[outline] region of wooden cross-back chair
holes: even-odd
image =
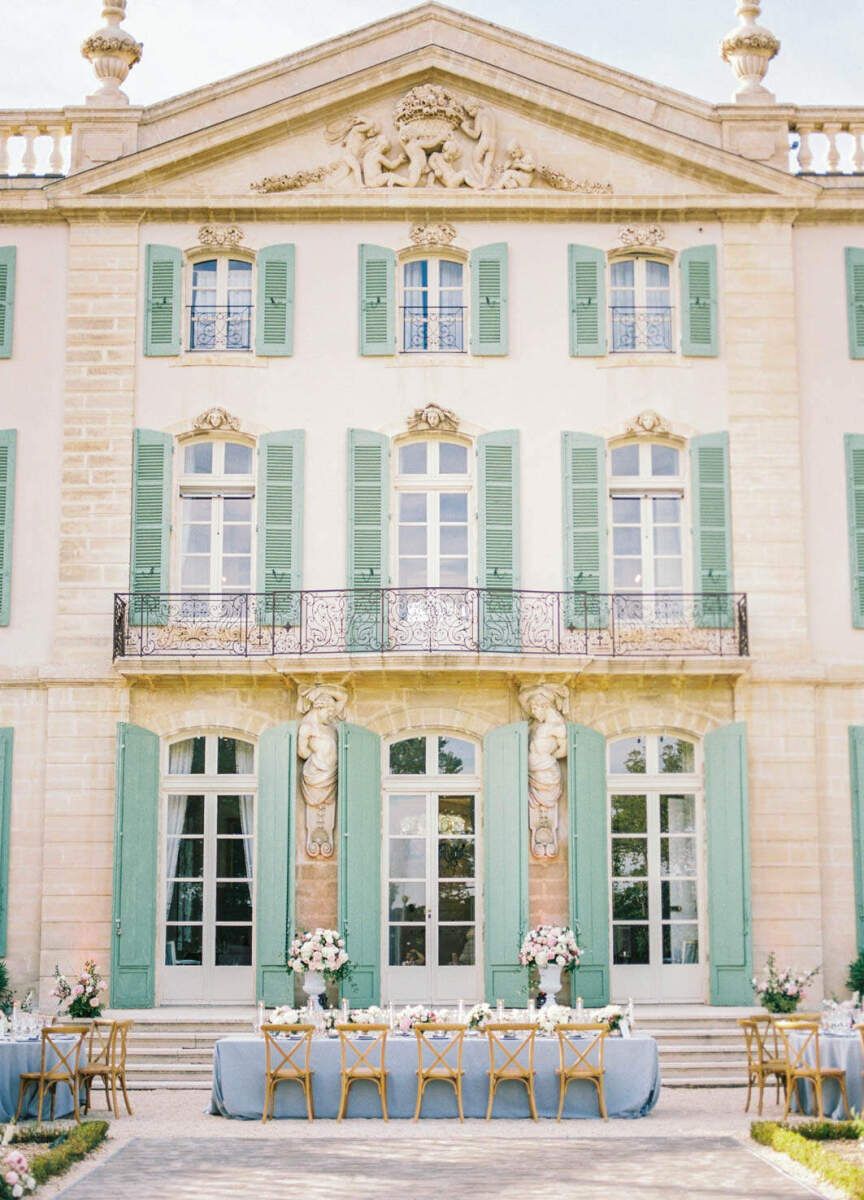
[[[784,1114],[784,1120],[788,1117],[793,1090],[797,1096],[800,1112],[805,1112],[800,1083],[810,1083],[814,1090],[818,1118],[824,1120],[823,1085],[824,1079],[833,1079],[839,1084],[847,1119],[850,1115],[844,1069],[839,1067],[825,1067],[821,1066],[819,1036],[820,1024],[813,1021],[787,1020],[774,1022],[783,1043],[786,1100]],[[803,1042],[797,1050],[791,1045],[790,1036],[793,1032],[803,1035]],[[807,1060],[808,1052],[812,1054],[813,1062]]]
[[[46,1092],[50,1095],[50,1121],[54,1118],[57,1085],[65,1084],[69,1086],[72,1094],[75,1121],[80,1123],[79,1100],[79,1066],[82,1047],[90,1026],[79,1024],[65,1024],[43,1028],[39,1072],[22,1072],[20,1077],[18,1102],[15,1119],[17,1124],[28,1089],[35,1088],[38,1094],[37,1120],[41,1122],[43,1103]],[[53,1064],[48,1066],[49,1054],[56,1056]],[[70,1037],[74,1039],[71,1045],[63,1040]]]
[[[314,1120],[312,1092],[312,1071],[310,1066],[311,1042],[316,1027],[312,1024],[296,1023],[292,1024],[263,1024],[260,1029],[264,1036],[266,1061],[265,1076],[265,1098],[262,1115],[262,1123],[272,1117],[277,1087],[283,1082],[295,1082],[299,1084],[305,1098],[308,1121]],[[292,1038],[288,1042],[279,1038]]]
[[[341,1093],[337,1120],[341,1122],[346,1112],[350,1087],[359,1080],[375,1082],[380,1096],[383,1119],[388,1122],[387,1093],[386,1045],[389,1026],[385,1024],[370,1024],[359,1026],[355,1024],[346,1023],[335,1026],[340,1038],[341,1058]],[[358,1038],[362,1038],[362,1044],[357,1044]]]
[[[758,1115],[762,1115],[765,1088],[773,1078],[775,1085],[775,1103],[779,1103],[781,1086],[785,1086],[786,1076],[785,1061],[778,1044],[778,1031],[770,1013],[737,1019],[744,1035],[747,1055],[747,1068],[748,1076],[745,1112],[749,1111],[754,1084],[758,1089]]]
[[[101,1078],[105,1090],[106,1106],[119,1118],[120,1114],[117,1084],[121,1088],[126,1108],[130,1116],[133,1112],[126,1087],[126,1063],[128,1035],[133,1025],[133,1020],[117,1021],[96,1018],[92,1023],[88,1046],[87,1061],[79,1069],[79,1075],[85,1087],[85,1114],[89,1113],[92,1087]]]
[[[526,1087],[530,1111],[533,1120],[538,1121],[535,1097],[534,1049],[537,1027],[534,1023],[492,1023],[485,1026],[490,1054],[489,1091],[486,1120],[490,1120],[497,1089],[502,1082],[519,1082]],[[517,1045],[512,1045],[514,1039]]]
[[[604,1089],[604,1045],[610,1031],[606,1022],[561,1023],[556,1029],[559,1043],[560,1066],[556,1073],[559,1077],[559,1102],[557,1120],[561,1120],[568,1086],[574,1081],[587,1081],[596,1088],[600,1114],[604,1120],[608,1120]],[[592,1055],[596,1050],[596,1057],[592,1062]]]
[[[468,1025],[461,1023],[420,1023],[414,1026],[418,1051],[417,1096],[414,1121],[419,1119],[425,1087],[433,1080],[441,1080],[451,1084],[454,1088],[460,1122],[464,1122],[462,1082],[465,1073],[462,1067],[463,1041]],[[436,1034],[445,1035],[437,1044],[428,1037]]]

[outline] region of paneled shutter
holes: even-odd
[[[16,430],[0,430],[0,626],[8,626],[10,621],[11,605],[11,584],[13,541],[15,478],[15,465],[17,441]]]
[[[171,356],[180,354],[180,320],[182,300],[181,270],[182,260],[181,251],[177,248],[151,244],[146,247],[146,305],[144,339],[144,354],[148,356]]]
[[[364,356],[391,355],[395,353],[395,281],[396,259],[394,250],[369,244],[360,244],[359,249],[359,353]]]
[[[749,1005],[753,1003],[751,929],[749,806],[748,791],[746,723],[735,723],[717,729],[707,734],[704,740],[705,770],[709,925],[710,999],[713,1005]]]
[[[258,516],[257,591],[275,599],[265,601],[261,606],[261,624],[298,625],[300,616],[300,591],[302,586],[303,483],[304,479],[304,433],[301,429],[261,435],[258,446]]]
[[[12,354],[13,336],[16,261],[16,246],[2,246],[0,250],[0,359],[10,358]]]
[[[480,649],[487,651],[518,652],[521,644],[519,590],[520,585],[519,434],[518,430],[503,430],[477,437],[478,485],[478,583],[481,590],[479,601]]]
[[[852,599],[852,622],[854,628],[864,628],[864,434],[847,434],[844,438],[846,462],[847,506],[850,555],[851,593]]]
[[[680,256],[681,291],[682,354],[689,356],[705,356],[714,357],[718,355],[717,248],[711,244],[683,250]]]
[[[0,728],[0,958],[5,958],[7,951],[7,940],[9,895],[8,880],[9,876],[11,812],[14,729],[10,727]]]
[[[851,795],[851,823],[855,904],[856,944],[859,953],[864,952],[864,726],[849,726],[850,787]]]
[[[295,281],[295,248],[293,244],[278,244],[261,248],[258,254],[257,266],[256,354],[263,356],[290,356],[293,352],[294,299]]]
[[[569,331],[570,356],[604,356],[606,352],[606,311],[605,288],[606,257],[600,249],[576,244],[569,244],[568,251],[569,309],[570,314]]]
[[[565,600],[565,620],[568,628],[605,629],[608,624],[607,573],[607,526],[606,445],[603,439],[586,433],[562,432],[562,471],[565,591],[576,593]]]
[[[567,767],[570,841],[569,856],[569,889],[571,926],[578,931],[578,944],[585,951],[571,980],[571,995],[580,995],[588,1006],[605,1005],[609,999],[610,946],[608,882],[610,868],[607,829],[606,746],[605,737],[595,729],[568,722],[568,750]]]
[[[693,526],[694,591],[697,595],[694,604],[695,621],[699,628],[732,628],[735,607],[730,593],[732,589],[732,567],[728,432],[695,436],[690,442]]]
[[[864,248],[845,248],[849,342],[850,357],[854,359],[864,359]]]
[[[528,998],[528,968],[519,965],[518,956],[521,942],[529,927],[528,828],[528,722],[517,722],[491,730],[484,738],[484,829],[485,851],[484,910],[485,1000],[493,1006],[499,998],[508,1007],[526,1008]]]
[[[471,291],[471,337],[470,346],[472,354],[489,356],[506,355],[508,350],[508,248],[506,243],[497,243],[477,248],[470,253]]]
[[[369,730],[348,723],[338,725],[338,900],[339,924],[353,968],[352,976],[341,984],[341,995],[349,1000],[352,1008],[380,1004],[381,858],[381,787],[380,738]]]
[[[154,1003],[157,894],[157,854],[159,787],[159,739],[155,733],[131,724],[118,723],[115,789],[114,868],[111,943],[111,1006],[117,1008],[152,1007]]]
[[[258,746],[258,779],[255,925],[256,929],[256,999],[267,1005],[291,1004],[294,987],[293,975],[286,970],[287,950],[294,935],[295,891],[295,825],[297,778],[297,721],[291,721],[265,730],[260,736]]]
[[[347,618],[346,640],[349,651],[381,650],[383,637],[382,590],[388,582],[389,440],[383,435],[362,429],[349,429],[347,449],[348,473],[347,587],[350,591]]]
[[[153,597],[169,590],[169,570],[173,440],[169,434],[137,428],[134,434],[131,556],[129,622],[135,624],[162,625],[167,619],[166,606]]]

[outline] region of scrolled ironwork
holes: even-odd
[[[193,305],[188,307],[189,321],[189,350],[194,351],[209,351],[213,352],[242,351],[251,349],[251,335],[252,305],[233,305],[226,307]]]
[[[418,306],[402,306],[402,349],[406,352],[430,351],[435,352],[461,352],[465,350],[464,331],[465,306]]]
[[[615,306],[610,307],[612,326],[612,352],[672,352],[672,308],[668,306]]]

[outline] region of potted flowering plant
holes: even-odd
[[[519,954],[519,964],[536,967],[539,973],[539,990],[544,996],[544,1005],[552,1004],[561,986],[561,971],[573,971],[577,966],[582,952],[578,946],[575,932],[569,927],[543,925],[530,929],[523,940]]]
[[[58,1000],[58,1008],[67,1003],[67,1014],[76,1019],[100,1017],[104,1006],[104,994],[108,984],[100,977],[95,960],[87,960],[77,979],[73,982],[59,971],[59,967],[55,965],[55,984],[50,995]]]
[[[818,967],[808,972],[797,972],[790,968],[777,970],[774,951],[768,955],[765,971],[761,978],[753,978],[752,985],[763,1006],[771,1013],[794,1013],[803,996],[805,988],[818,973]]]
[[[304,976],[303,987],[313,1006],[320,1006],[320,996],[325,992],[325,981],[337,981],[348,977],[350,973],[350,962],[343,939],[336,930],[319,928],[312,931],[301,932],[293,940],[287,958],[287,967],[294,972]]]

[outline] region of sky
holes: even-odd
[[[133,69],[125,88],[133,104],[147,105],[250,68],[413,6],[411,0],[181,0],[128,0],[125,28],[144,44],[144,59]],[[719,59],[718,42],[735,24],[735,0],[459,0],[451,6],[710,102],[728,102],[734,86],[731,69]],[[51,107],[80,103],[96,87],[91,68],[78,54],[81,40],[100,26],[100,0],[0,0],[0,108]],[[783,45],[766,81],[780,101],[802,104],[864,105],[864,0],[763,0],[761,21],[779,37]]]

